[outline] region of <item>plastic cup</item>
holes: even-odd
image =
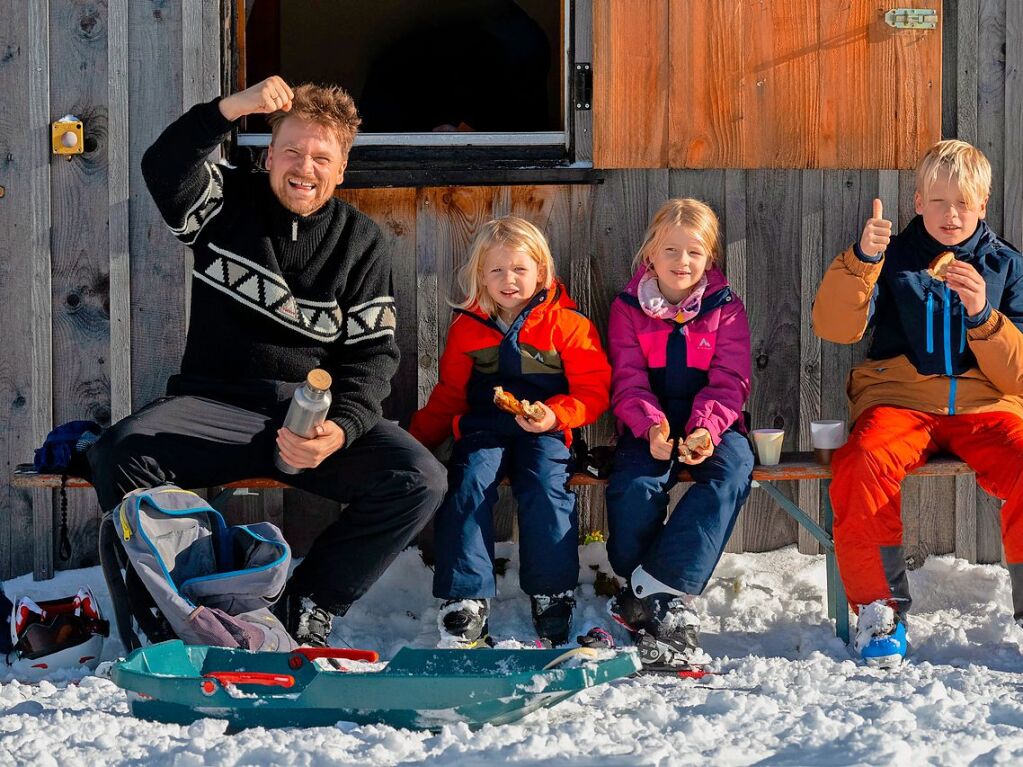
[[[845,422],[841,420],[820,420],[811,422],[811,443],[817,462],[822,465],[830,465],[834,451],[845,443],[847,439],[846,426]]]
[[[771,466],[779,464],[784,436],[784,430],[778,429],[757,429],[752,431],[752,436],[760,464],[764,466]]]

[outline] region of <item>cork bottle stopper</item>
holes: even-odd
[[[321,369],[313,369],[308,374],[306,380],[307,384],[313,388],[325,391],[330,389],[332,382],[330,374]]]

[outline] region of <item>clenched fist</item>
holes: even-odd
[[[219,102],[220,111],[226,119],[233,121],[250,114],[267,114],[277,111],[290,111],[294,95],[292,90],[282,78],[274,75],[244,90],[226,97]]]

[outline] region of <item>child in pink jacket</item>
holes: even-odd
[[[608,555],[615,572],[629,580],[628,586],[611,604],[612,616],[634,634],[644,666],[650,670],[685,670],[708,662],[698,643],[699,621],[689,602],[704,589],[728,539],[739,510],[749,494],[754,460],[744,429],[741,409],[749,394],[751,369],[749,329],[745,309],[716,264],[720,255],[719,226],[711,207],[694,199],[672,199],[656,213],[635,260],[635,276],[611,306],[608,351],[612,366],[612,403],[620,435],[607,494],[609,531]],[[669,492],[683,463],[695,481],[666,521]]]

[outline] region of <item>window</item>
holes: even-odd
[[[351,169],[370,164],[408,165],[410,160],[438,167],[446,163],[565,163],[569,158],[571,131],[567,97],[570,7],[566,0],[236,0],[236,89],[278,73],[290,83],[307,81],[337,83],[352,93],[364,121],[351,156]],[[238,145],[261,148],[270,142],[266,120],[249,117],[242,125]]]

